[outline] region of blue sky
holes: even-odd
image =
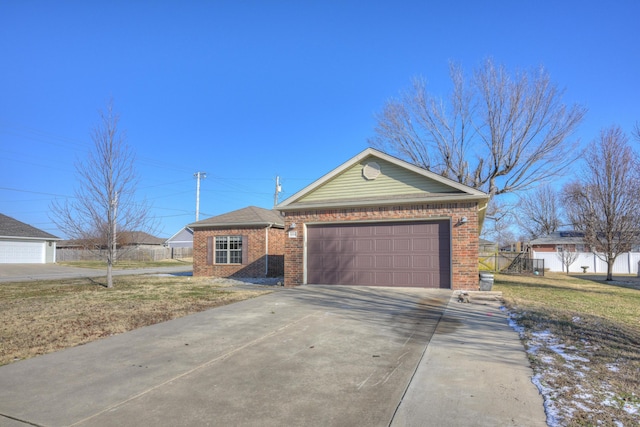
[[[424,76],[432,93],[446,96],[449,90],[448,63],[453,60],[470,71],[488,57],[512,69],[545,66],[555,84],[566,89],[564,102],[584,104],[590,111],[576,136],[585,144],[596,137],[602,128],[617,124],[629,133],[640,116],[640,1],[612,1],[356,1],[57,1],[5,0],[0,5],[0,212],[62,237],[48,216],[50,201],[72,195],[75,185],[74,163],[85,156],[91,144],[90,133],[99,120],[98,113],[112,97],[129,143],[138,157],[139,196],[147,198],[160,222],[158,236],[167,238],[195,219],[196,171],[208,172],[201,186],[200,219],[248,206],[272,207],[276,174],[282,178],[281,201],[366,148],[374,127],[374,117],[388,99],[409,86],[412,77]]]

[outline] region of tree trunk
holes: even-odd
[[[107,288],[111,288],[113,287],[112,270],[112,263],[110,259],[107,264]]]
[[[607,274],[606,281],[612,281],[613,279],[612,275],[613,273],[613,265],[615,261],[615,259],[613,260],[608,260],[607,265]]]

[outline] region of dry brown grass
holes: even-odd
[[[496,290],[502,291],[507,307],[513,313],[518,324],[524,328],[524,341],[529,350],[531,363],[541,384],[549,390],[551,412],[555,417],[556,425],[569,426],[602,425],[640,425],[640,414],[635,412],[640,405],[640,285],[638,278],[623,277],[612,283],[605,282],[603,277],[574,277],[558,274],[550,274],[544,277],[496,276]]]
[[[0,365],[86,343],[98,339],[223,305],[254,297],[269,292],[260,289],[244,291],[233,290],[222,283],[214,283],[209,279],[201,278],[162,276],[127,276],[114,278],[115,288],[107,289],[88,279],[82,279],[0,284]]]

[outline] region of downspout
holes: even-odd
[[[269,229],[272,228],[273,224],[274,223],[270,223],[265,229],[265,277],[268,277],[269,259]]]

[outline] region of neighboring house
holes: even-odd
[[[418,287],[477,290],[479,286],[479,238],[489,197],[485,193],[448,179],[377,150],[368,148],[276,206],[285,216],[285,285],[320,284]]]
[[[8,216],[0,214],[0,264],[5,263],[56,263],[56,242],[60,240],[58,237]]]
[[[479,241],[479,250],[481,253],[486,252],[490,252],[492,253],[498,251],[498,246],[496,242],[490,241],[486,239],[480,238]]]
[[[607,264],[585,242],[583,233],[576,231],[558,231],[535,239],[530,242],[531,252],[531,257],[535,259],[543,259],[545,270],[553,272],[560,272],[565,271],[560,253],[564,251],[577,252],[577,258],[569,267],[569,273],[607,273]],[[640,260],[640,252],[637,247],[631,251],[619,255],[614,264],[614,274],[637,274]]]
[[[141,248],[147,248],[151,249],[155,248],[162,247],[165,242],[165,239],[159,238],[142,231],[124,231],[117,234],[118,246],[123,246]]]
[[[172,248],[193,248],[193,230],[188,227],[184,227],[164,242],[165,246]]]
[[[234,277],[274,277],[283,275],[284,239],[284,219],[277,211],[265,209],[253,206],[248,207],[196,222],[188,225],[193,231],[193,276]]]
[[[116,234],[118,248],[124,247],[133,248],[147,248],[152,249],[162,247],[166,240],[151,235],[145,232],[139,231],[123,231]],[[63,240],[58,243],[58,249],[75,249],[79,250],[88,249],[90,250],[105,249],[105,243],[103,239],[89,239],[85,240]]]

